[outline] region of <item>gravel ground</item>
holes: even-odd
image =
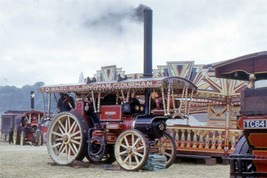
[[[76,177],[99,178],[139,178],[208,178],[229,178],[229,165],[224,165],[216,164],[218,165],[209,166],[202,164],[184,162],[178,163],[173,164],[170,168],[158,171],[149,171],[129,172],[122,170],[118,169],[118,165],[115,163],[108,167],[105,167],[105,165],[99,165],[90,163],[84,160],[84,162],[70,166],[61,166],[55,165],[53,161],[50,158],[47,151],[46,146],[35,147],[30,145],[23,146],[10,144],[1,140],[0,141],[0,178],[19,178],[17,177],[34,178],[36,177],[41,178],[71,178]]]

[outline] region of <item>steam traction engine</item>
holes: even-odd
[[[25,145],[26,142],[30,142],[31,144],[42,145],[43,143],[43,135],[41,125],[41,123],[44,117],[44,113],[39,111],[34,110],[30,110],[32,111],[29,111],[17,116],[16,119],[16,124],[14,128],[13,129],[13,143],[16,144]]]
[[[240,114],[237,119],[237,127],[243,130],[243,136],[239,139],[234,152],[230,157],[230,177],[267,177],[267,87],[255,88],[254,81],[267,79],[267,52],[265,51],[261,52],[239,57],[222,63],[215,66],[216,73],[216,77],[227,78],[250,81],[248,88],[244,89],[241,94],[241,107]]]
[[[41,93],[53,94],[60,93],[75,93],[76,97],[75,108],[67,112],[62,112],[55,116],[51,122],[48,131],[47,146],[48,152],[53,161],[60,165],[67,165],[71,163],[75,160],[82,160],[86,157],[89,161],[101,163],[110,164],[117,161],[120,167],[129,171],[136,171],[140,169],[144,166],[148,159],[149,154],[158,154],[166,156],[165,168],[167,168],[172,164],[176,157],[176,145],[173,138],[166,129],[166,121],[174,117],[185,117],[179,112],[185,109],[189,109],[188,103],[197,90],[196,86],[189,81],[179,77],[169,77],[167,78],[158,78],[128,79],[111,82],[94,82],[86,84],[70,85],[46,86],[39,89]],[[176,102],[183,96],[190,96],[182,101]],[[161,100],[160,104],[156,102]]]

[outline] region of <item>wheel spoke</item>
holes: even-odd
[[[54,135],[58,135],[56,136],[62,137],[63,135],[54,131],[51,133]]]
[[[134,147],[141,139],[142,138],[137,138],[137,139],[133,144]]]
[[[135,156],[136,155],[142,158],[144,157],[144,155],[137,152],[135,152]]]
[[[66,134],[68,131],[68,123],[69,117],[67,117],[66,121],[65,119],[65,124],[64,128],[66,129],[64,129]]]
[[[62,143],[59,149],[58,148],[59,152],[63,151],[61,150],[64,149],[65,144]]]
[[[68,133],[71,133],[72,129],[73,130],[75,131],[78,125],[77,121],[76,123],[75,121],[71,126]]]
[[[66,146],[67,150],[66,148],[66,159],[69,160],[70,158],[70,148],[68,143]]]
[[[127,151],[126,150],[119,153],[120,157],[122,155],[127,154]]]
[[[62,144],[62,143],[59,142],[53,145],[52,144],[52,148],[56,147]]]
[[[65,128],[61,121],[59,119],[58,123],[58,125],[59,123],[58,128],[62,134],[66,133]]]
[[[65,133],[64,129],[63,131],[61,127],[58,127],[59,130],[61,134],[64,134]]]
[[[123,161],[125,164],[128,160],[129,158],[130,160],[130,155],[128,155]]]
[[[61,153],[57,156],[60,157],[61,157],[61,156],[64,152],[66,149],[66,145],[65,145],[60,152]]]
[[[62,141],[62,137],[57,138],[55,140],[56,142],[61,141]]]
[[[135,141],[134,143],[135,135],[133,134],[131,134],[132,141],[131,142],[132,146],[134,146],[134,145]]]
[[[164,152],[164,155],[168,158],[170,158],[172,155],[172,153]],[[172,151],[171,150],[171,152],[172,152]]]
[[[132,157],[133,156],[129,155],[129,166],[133,165],[132,164]]]
[[[80,132],[80,131],[78,131],[69,135],[72,137],[76,135],[81,133]]]
[[[126,149],[128,148],[126,145],[122,144],[120,146]]]
[[[78,153],[78,149],[76,145],[77,144],[71,144],[73,148],[75,151],[75,153]]]
[[[80,140],[81,138],[81,136],[77,136],[75,137],[71,137],[72,140]]]
[[[67,117],[67,119],[66,126],[67,124],[66,131],[68,131],[69,130],[70,132],[70,117]]]
[[[69,147],[73,154],[77,154],[77,150],[74,150],[73,145],[75,144],[69,144]]]
[[[135,153],[134,157],[138,165],[140,162],[136,154]]]
[[[137,150],[138,151],[145,149],[144,148],[144,146],[140,146],[142,147],[138,147]]]
[[[75,140],[71,139],[70,142],[73,143],[78,144],[76,145],[81,145],[81,143]]]
[[[64,126],[60,120],[58,120],[59,126],[60,126],[59,129],[60,129],[62,134],[65,133],[66,133],[65,127]],[[62,131],[63,128],[64,131]]]
[[[129,143],[128,142],[127,137],[124,137],[124,141],[127,147],[129,147]]]

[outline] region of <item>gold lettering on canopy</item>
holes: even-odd
[[[42,87],[40,90],[40,92],[45,92],[49,93],[56,92],[60,93],[67,92],[80,92],[92,90],[96,90],[101,89],[101,90],[106,89],[118,89],[137,88],[157,88],[162,86],[162,81],[156,80],[154,81],[134,81],[126,82],[102,83],[88,84],[76,85],[56,86],[52,86]]]

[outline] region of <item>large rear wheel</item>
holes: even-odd
[[[50,124],[48,132],[47,145],[48,152],[50,156],[54,162],[60,165],[67,165],[71,163],[75,160],[81,160],[85,157],[86,149],[86,143],[88,126],[84,119],[73,112],[62,112],[55,117]]]
[[[156,147],[158,151],[158,154],[163,155],[166,157],[167,161],[165,163],[165,167],[167,168],[171,166],[175,160],[176,158],[176,144],[172,136],[166,132],[165,132],[163,136],[161,138],[157,139],[156,140]]]
[[[142,168],[147,161],[149,153],[148,141],[147,140],[143,133],[137,130],[133,129],[131,130],[127,130],[120,134],[115,144],[115,156],[118,163],[123,169],[130,171],[136,171]]]

